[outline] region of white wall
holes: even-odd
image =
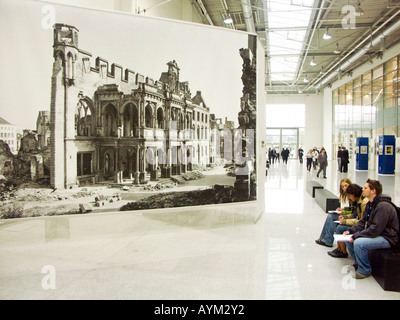
[[[310,148],[316,147],[320,148],[322,146],[326,147],[324,143],[323,134],[323,120],[324,122],[323,113],[324,106],[323,103],[323,95],[320,94],[316,95],[304,95],[300,94],[290,95],[267,95],[266,100],[267,104],[305,104],[305,141],[303,146],[304,150],[308,150]],[[268,117],[268,114],[265,115]]]

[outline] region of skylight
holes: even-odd
[[[299,62],[301,52],[309,24],[311,16],[313,10],[314,0],[266,0],[268,11],[268,34],[269,42],[270,72],[271,80],[287,82],[295,80],[296,72]]]

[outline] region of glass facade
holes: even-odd
[[[372,141],[376,143],[380,135],[391,135],[400,136],[400,97],[399,64],[400,56],[396,56],[388,61],[376,67],[357,78],[334,90],[333,95],[333,142],[336,147],[341,145],[348,146],[349,140],[358,137],[368,137]]]
[[[266,133],[266,151],[270,148],[275,150],[280,153],[284,149],[288,148],[290,151],[289,158],[298,158],[297,150],[298,150],[300,146],[304,146],[305,133],[304,128],[267,128]]]

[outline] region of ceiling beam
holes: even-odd
[[[268,28],[268,26],[265,27],[265,28],[258,26],[256,31],[265,31],[269,32],[280,31],[298,31],[309,30],[310,28],[306,26],[298,26],[286,27]],[[327,29],[325,28],[334,29],[343,29],[342,25],[340,24],[322,24],[317,28],[322,29]],[[354,28],[356,29],[359,28],[368,28],[373,26],[373,24],[371,23],[357,23]]]
[[[309,50],[309,56],[317,57],[320,56],[339,56],[339,54],[335,54],[334,52],[310,52]],[[269,58],[274,57],[296,57],[300,55],[298,54],[270,54],[266,53],[265,56],[265,57]]]

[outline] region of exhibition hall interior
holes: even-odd
[[[348,300],[348,296],[362,300],[400,300],[400,250],[393,247],[365,249],[363,258],[353,256],[356,240],[339,240],[338,209],[349,210],[353,195],[342,197],[343,182],[369,190],[368,179],[380,181],[385,196],[400,207],[400,0],[1,0],[0,5],[0,36],[8,48],[0,52],[0,95],[4,99],[0,112],[0,300]],[[397,240],[400,229],[394,208],[389,205],[391,217],[383,229],[391,228]],[[329,222],[331,243],[320,242]],[[371,268],[367,276],[360,278],[366,264]],[[351,216],[354,226],[362,218]],[[386,240],[387,232],[375,236]]]

